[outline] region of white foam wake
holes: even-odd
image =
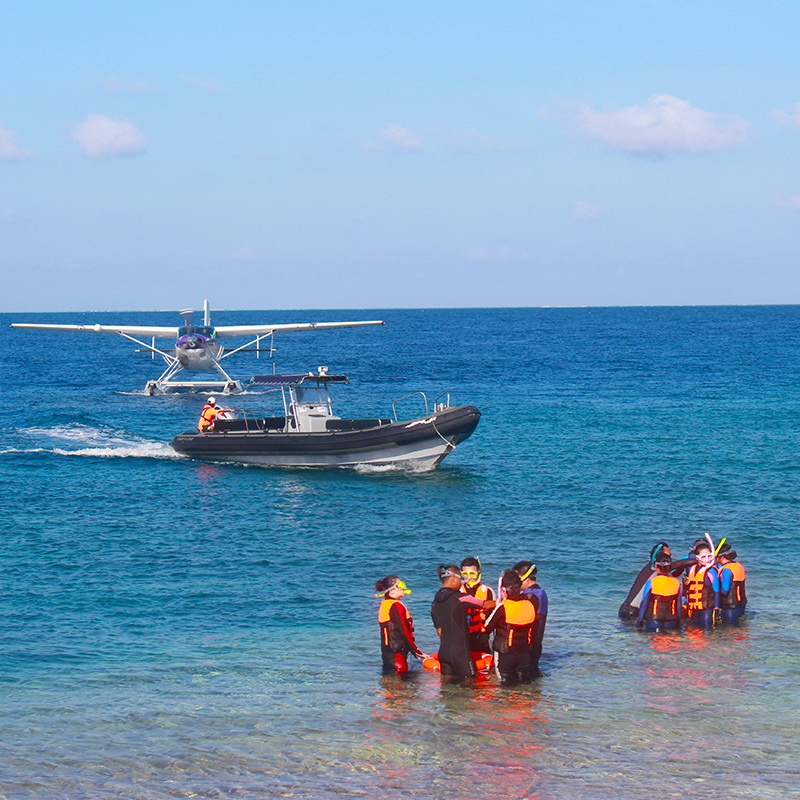
[[[429,463],[418,461],[406,461],[389,464],[361,464],[355,466],[355,470],[360,473],[368,474],[385,473],[409,473],[413,474],[429,472],[435,468]]]
[[[121,458],[177,458],[182,457],[164,442],[155,442],[120,432],[78,423],[73,423],[67,426],[51,427],[32,427],[18,430],[20,434],[37,439],[38,446],[27,448],[11,448],[0,451],[0,453],[25,453],[48,452],[66,456],[79,456]],[[42,438],[54,440],[52,448],[40,446]],[[65,442],[76,446],[64,446]]]

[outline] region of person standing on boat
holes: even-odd
[[[548,597],[546,591],[537,583],[537,565],[531,561],[521,561],[514,565],[513,569],[521,579],[522,596],[530,600],[536,609],[536,618],[534,623],[531,646],[531,656],[530,673],[532,679],[543,675],[539,667],[539,662],[542,652],[542,642],[548,614]]]
[[[431,606],[431,616],[440,640],[438,659],[441,665],[441,675],[454,682],[476,677],[476,668],[469,649],[469,628],[467,616],[468,604],[461,602],[461,585],[462,581],[460,568],[454,565],[440,565],[437,572],[443,586],[437,591]]]
[[[209,397],[202,411],[198,421],[197,428],[201,433],[212,432],[214,428],[216,417],[220,414],[232,412],[233,409],[220,408],[217,404],[215,397]]]
[[[482,571],[479,559],[475,557],[467,557],[461,561],[461,577],[462,581],[461,592],[483,602],[480,606],[468,605],[467,614],[469,629],[469,646],[471,651],[475,653],[490,653],[489,637],[485,628],[486,612],[493,607],[492,603],[494,596],[491,588],[481,582],[482,576]]]
[[[400,599],[411,592],[407,588],[405,582],[395,575],[389,575],[375,583],[376,597],[382,598],[378,613],[378,618],[381,636],[381,651],[384,673],[393,673],[403,675],[408,672],[407,656],[410,652],[422,659],[424,655],[416,644],[412,619],[407,609]]]

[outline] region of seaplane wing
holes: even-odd
[[[279,332],[294,332],[308,330],[315,330],[374,325],[383,325],[384,321],[353,321],[349,322],[320,322],[287,324],[228,326],[216,326],[215,331],[219,338],[242,336],[261,336]]]
[[[177,312],[185,319],[182,326],[129,326],[123,325],[12,323],[15,328],[71,332],[86,332],[116,334],[136,343],[153,358],[161,357],[168,365],[159,378],[147,382],[145,389],[146,394],[161,394],[170,391],[213,391],[227,394],[244,390],[242,382],[233,379],[223,367],[220,362],[242,352],[255,352],[260,359],[262,350],[271,358],[275,351],[271,344],[263,349],[261,341],[279,332],[309,331],[384,324],[382,321],[355,321],[263,324],[259,325],[212,326],[209,302],[207,298],[203,305],[203,324],[195,324],[192,319],[193,309],[187,309]],[[214,374],[216,379],[197,381],[177,380],[176,376],[184,371]],[[249,338],[248,342],[226,352],[221,340],[236,337]],[[172,348],[157,348],[154,341],[158,338],[175,340]],[[147,342],[142,339],[152,339],[152,343]]]
[[[12,323],[12,327],[18,328],[60,331],[77,331],[116,334],[133,336],[175,339],[178,335],[179,326],[165,327],[125,326],[99,325],[52,324]]]

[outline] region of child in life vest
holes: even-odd
[[[513,570],[505,570],[501,578],[501,600],[485,623],[488,633],[494,632],[493,648],[498,654],[497,666],[503,685],[511,685],[531,681],[531,649],[536,612],[533,602],[522,594],[522,582],[518,574]]]
[[[688,569],[684,581],[686,609],[686,616],[693,627],[708,629],[713,627],[714,609],[719,607],[720,594],[719,575],[714,565],[715,557],[708,542],[701,540],[695,546],[693,551],[698,562]]]
[[[744,568],[738,561],[737,553],[729,543],[724,543],[719,549],[717,556],[718,567],[720,579],[720,605],[723,624],[738,625],[739,619],[747,604],[747,597],[745,585],[746,579],[746,572]]]
[[[638,618],[637,626],[644,624],[646,630],[653,632],[659,632],[670,629],[678,629],[680,626],[683,589],[681,581],[672,574],[672,565],[671,556],[662,555],[657,557],[655,575],[646,581],[643,590],[643,595]]]
[[[389,575],[375,583],[376,597],[383,598],[378,611],[381,640],[381,649],[383,672],[402,675],[408,672],[407,656],[410,652],[422,659],[424,655],[415,643],[413,621],[407,609],[400,599],[411,592],[407,588],[405,582],[395,575]]]

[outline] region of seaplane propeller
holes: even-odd
[[[134,342],[153,357],[161,356],[168,366],[157,379],[148,381],[144,393],[152,395],[178,391],[212,391],[216,393],[229,394],[243,391],[243,384],[229,375],[220,362],[236,354],[254,347],[258,357],[265,351],[272,355],[274,349],[271,342],[267,347],[262,347],[261,342],[277,333],[310,330],[319,330],[384,324],[381,320],[365,321],[323,322],[226,326],[212,326],[209,302],[206,298],[203,309],[203,325],[194,325],[194,309],[184,309],[179,312],[184,324],[170,327],[139,326],[43,324],[35,323],[13,323],[12,327],[37,330],[74,331],[116,334]],[[218,378],[204,381],[177,380],[177,376],[184,371],[198,373],[214,373]],[[233,337],[247,337],[248,341],[240,346],[226,352],[220,340]],[[158,348],[155,341],[160,338],[174,339],[173,349]],[[149,345],[143,338],[152,339]]]

